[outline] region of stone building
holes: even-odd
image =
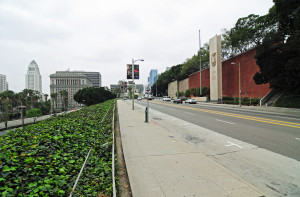
[[[93,87],[93,84],[91,79],[84,74],[83,73],[85,72],[69,71],[58,71],[54,74],[50,74],[50,95],[53,93],[58,93],[57,102],[57,108],[62,108],[63,104],[63,100],[60,94],[59,94],[62,90],[66,90],[68,93],[68,108],[72,108],[77,106],[81,106],[80,104],[75,101],[73,97],[74,97],[75,93],[80,90],[87,87]]]

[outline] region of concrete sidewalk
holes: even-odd
[[[148,124],[143,122],[145,121],[144,109],[136,105],[134,112],[131,108],[131,102],[119,100],[118,107],[121,135],[124,155],[132,191],[134,197],[155,196],[182,196],[235,196],[239,197],[243,196],[258,197],[263,195],[256,187],[250,184],[242,178],[237,176],[214,161],[193,147],[174,136],[167,130],[152,121]]]

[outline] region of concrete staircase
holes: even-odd
[[[260,106],[274,106],[274,105],[279,98],[287,92],[287,90],[280,90],[282,91],[278,90],[275,89],[273,90],[266,95],[265,97],[260,100]]]

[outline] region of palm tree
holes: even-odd
[[[44,94],[45,100],[46,103],[47,101],[47,99],[49,95],[48,94]]]
[[[68,92],[69,91],[63,90],[61,91],[60,92],[61,97],[62,95],[63,101],[64,110],[67,110],[68,102]]]
[[[52,100],[56,103],[55,104],[55,106],[54,103],[53,104],[55,107],[56,110],[57,106],[57,101],[58,93],[51,93],[51,95],[50,95]]]

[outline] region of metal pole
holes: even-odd
[[[156,98],[157,96],[157,80],[156,82]]]
[[[199,51],[200,65],[200,96],[202,96],[202,88],[201,73],[202,70],[201,65],[201,43],[200,30],[199,31]]]
[[[132,59],[132,110],[134,110],[134,59]]]
[[[239,105],[241,108],[241,78],[240,65],[240,61],[239,63]]]

